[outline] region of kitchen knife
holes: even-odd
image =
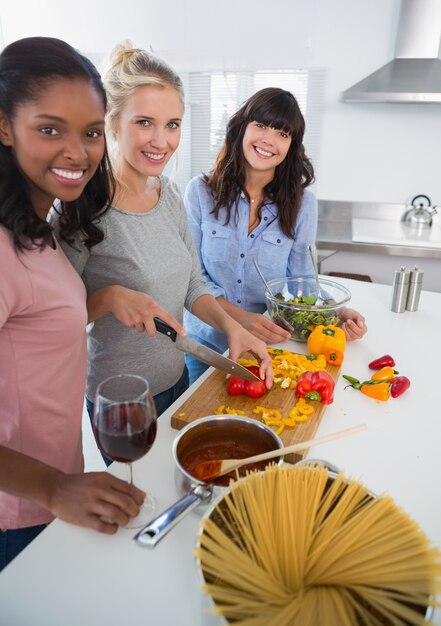
[[[175,330],[161,319],[155,317],[154,321],[157,331],[169,337],[175,344],[178,349],[191,355],[203,362],[209,365],[233,375],[252,381],[260,381],[260,378],[241,365],[209,348],[187,337],[183,337],[177,334]]]

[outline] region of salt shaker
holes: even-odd
[[[401,266],[400,270],[395,271],[391,309],[394,312],[400,313],[405,311],[408,294],[410,277],[410,271],[406,270],[404,266]]]
[[[409,287],[406,304],[406,311],[416,311],[418,307],[422,285],[424,272],[417,267],[419,266],[415,266],[410,275],[410,280]]]

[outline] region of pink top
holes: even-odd
[[[81,424],[86,372],[86,325],[87,321],[86,294],[83,283],[58,245],[55,250],[48,246],[43,251],[35,250],[16,253],[8,230],[0,225],[0,444],[42,461],[67,473],[81,472],[83,468]],[[16,497],[0,491],[0,529],[21,528],[49,522],[54,518],[49,512],[29,500]]]

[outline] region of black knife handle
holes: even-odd
[[[159,318],[155,317],[154,320],[155,326],[158,332],[159,332],[167,336],[174,342],[176,341],[177,333],[174,329],[162,320]]]

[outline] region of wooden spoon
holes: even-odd
[[[330,441],[365,430],[367,427],[366,423],[328,435],[287,446],[249,457],[238,459],[218,459],[206,461],[197,464],[192,473],[194,477],[202,482],[210,482],[221,476],[245,465],[281,456],[301,450]]]

